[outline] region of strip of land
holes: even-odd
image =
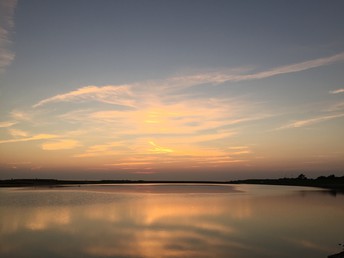
[[[155,181],[135,180],[68,180],[46,179],[14,179],[0,180],[0,187],[24,187],[55,186],[80,185],[93,184],[156,184],[160,183],[177,184],[245,184],[268,185],[280,185],[297,186],[316,187],[334,190],[340,192],[344,192],[344,176],[340,177],[337,177],[333,175],[327,176],[321,176],[315,179],[310,179],[302,174],[295,178],[264,179],[252,179],[228,181],[185,181],[181,180],[173,181],[167,181],[159,180]]]
[[[74,185],[79,185],[110,184],[227,184],[230,182],[218,181],[184,181],[180,180],[175,181],[153,180],[145,181],[147,180],[68,180],[46,179],[10,179],[6,180],[0,180],[0,187],[14,187],[37,186],[51,186]]]
[[[344,176],[340,177],[337,177],[333,175],[327,176],[321,176],[315,179],[310,179],[302,174],[295,178],[290,178],[268,179],[251,179],[241,180],[229,181],[229,183],[234,184],[249,184],[272,185],[279,185],[296,186],[315,187],[329,189],[340,192],[344,192]]]

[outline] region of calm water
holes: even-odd
[[[238,258],[265,257],[302,257],[323,258],[340,251],[338,244],[344,242],[344,195],[332,195],[325,191],[309,188],[274,186],[266,186],[166,185],[126,185],[67,187],[48,189],[0,189],[0,257],[75,257],[215,257]]]

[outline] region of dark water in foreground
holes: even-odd
[[[125,185],[68,187],[48,189],[0,189],[0,257],[71,257],[75,258],[84,257],[218,257],[230,258],[277,257],[325,258],[330,254],[340,251],[338,244],[344,242],[344,195],[332,195],[324,191],[310,188],[276,186],[178,185]]]

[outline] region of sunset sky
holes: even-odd
[[[0,179],[11,178],[105,179],[228,180],[244,178],[296,176],[302,172],[310,177],[332,174],[344,175],[344,0],[269,1],[171,0],[142,1],[126,0],[72,0],[0,0]]]

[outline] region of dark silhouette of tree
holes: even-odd
[[[297,178],[297,179],[302,180],[306,180],[307,178],[304,174],[300,174]]]

